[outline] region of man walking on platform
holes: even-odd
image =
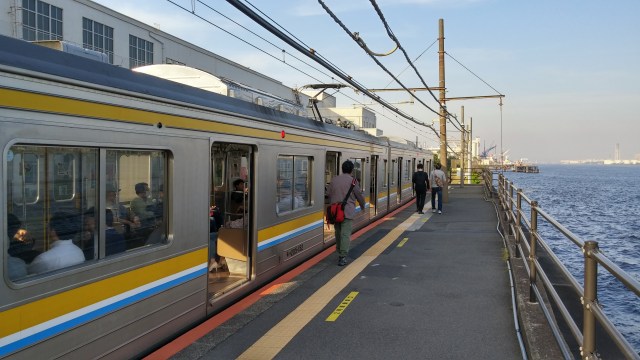
[[[426,198],[426,194],[430,187],[429,182],[428,176],[423,170],[425,166],[421,163],[417,165],[417,171],[413,175],[412,180],[413,186],[416,196],[416,200],[417,212],[420,214],[424,214],[423,210]]]
[[[442,214],[442,199],[443,189],[447,182],[447,178],[445,173],[441,169],[441,164],[436,162],[435,168],[431,173],[430,177],[432,193],[431,197],[432,201],[432,212],[435,213],[436,211],[436,206],[435,199],[437,194],[438,199],[437,206],[437,210],[439,214]]]
[[[338,266],[344,266],[347,264],[347,258],[350,242],[350,238],[352,231],[352,220],[355,215],[355,201],[358,200],[361,210],[365,210],[365,200],[360,189],[358,181],[351,176],[354,166],[353,162],[347,160],[342,165],[342,175],[336,176],[332,179],[328,187],[328,192],[330,203],[336,203],[346,201],[344,208],[344,221],[334,224],[336,240],[336,248],[339,258]]]

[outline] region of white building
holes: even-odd
[[[376,117],[374,112],[364,107],[336,108],[336,98],[316,90],[297,91],[272,78],[150,26],[89,0],[5,0],[0,3],[0,34],[28,41],[56,40],[72,45],[81,52],[85,49],[104,53],[111,64],[132,69],[157,64],[169,64],[182,65],[205,72],[217,78],[215,84],[198,86],[202,88],[218,87],[216,92],[250,101],[277,109],[305,116],[313,117],[309,101],[310,97],[317,95],[317,105],[323,118],[341,126],[364,129],[376,136],[382,136],[382,131],[376,128]],[[175,76],[170,75],[167,79],[183,82]]]
[[[231,79],[236,82],[255,88],[293,102],[300,101],[305,107],[307,102],[298,98],[293,90],[280,82],[218,55],[189,43],[153,27],[133,19],[89,0],[6,0],[0,2],[0,34],[29,41],[48,40],[58,40],[77,45],[83,48],[106,53],[111,64],[128,68],[154,64],[179,64],[202,70],[221,78]]]

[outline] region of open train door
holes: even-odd
[[[328,186],[330,183],[332,178],[340,174],[340,153],[337,152],[327,151],[325,160],[324,183],[325,181],[324,190],[324,209],[329,205]],[[333,226],[328,226],[325,223],[324,230],[324,237],[323,241],[326,243],[335,236]],[[325,219],[326,222],[326,216]]]
[[[211,184],[209,222],[210,226],[209,247],[209,294],[212,302],[216,297],[228,292],[249,280],[251,276],[251,265],[253,242],[252,229],[253,225],[252,216],[253,193],[251,185],[253,181],[253,146],[244,144],[224,143],[214,143],[212,147],[211,160]]]
[[[370,163],[370,204],[370,219],[372,219],[377,215],[378,207],[377,209],[378,187],[378,181],[377,183],[378,175],[378,155],[372,155]]]

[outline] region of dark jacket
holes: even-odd
[[[429,183],[428,175],[426,172],[422,171],[418,171],[413,174],[412,183],[413,181],[414,190],[417,192],[425,192],[430,188]]]

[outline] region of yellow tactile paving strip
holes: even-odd
[[[383,238],[366,251],[363,255],[356,259],[327,283],[319,289],[303,303],[275,326],[244,352],[237,359],[258,360],[273,359],[288,343],[297,333],[301,330],[342,290],[377,257],[396,240],[414,223],[424,218],[417,214],[413,214],[409,218],[392,230]]]

